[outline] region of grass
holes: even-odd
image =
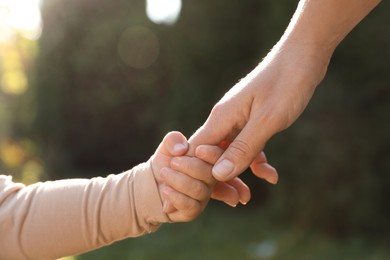
[[[363,237],[351,237],[337,240],[315,231],[311,228],[300,229],[294,223],[282,225],[278,225],[261,210],[250,208],[231,209],[226,207],[212,205],[202,216],[192,223],[180,223],[163,225],[156,233],[133,239],[128,239],[83,255],[77,256],[75,260],[122,260],[126,259],[149,260],[157,259],[162,260],[166,259],[173,260],[179,259],[194,260],[222,259],[226,260],[233,259],[245,260],[262,259],[344,259],[365,259],[373,260],[390,259],[390,250],[388,243],[373,241]]]

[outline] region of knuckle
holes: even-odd
[[[186,211],[186,219],[187,221],[191,221],[195,219],[201,213],[202,209],[200,203],[196,202],[197,201],[192,201],[191,205],[189,207]]]
[[[223,112],[223,105],[221,103],[217,103],[212,109],[210,115],[210,117],[214,117],[219,115],[219,113],[220,115],[222,110]]]
[[[194,198],[201,199],[203,199],[205,196],[207,192],[207,188],[204,187],[206,186],[201,183],[196,183],[198,184],[193,185],[191,193],[192,194]]]
[[[183,161],[180,166],[180,169],[178,169],[179,172],[188,175],[188,174],[191,170],[191,166],[189,165],[188,161]],[[188,184],[187,182],[186,184]]]
[[[174,205],[178,204],[178,199],[179,199],[177,195],[173,195],[172,197],[171,195],[171,203]]]
[[[204,183],[208,186],[208,189],[212,189],[212,188],[216,183],[217,182],[215,178],[213,176],[211,172],[207,174],[209,175],[204,179]]]
[[[228,111],[229,108],[227,107],[222,103],[217,103],[212,109],[207,120],[206,121],[204,127],[207,127],[208,129],[213,128],[217,125],[229,114]]]
[[[239,159],[243,159],[247,158],[249,154],[251,154],[252,149],[250,145],[245,141],[237,139],[235,141],[231,143],[228,149],[233,153],[235,157]]]

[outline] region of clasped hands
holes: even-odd
[[[206,168],[206,183],[211,190],[210,194],[211,198],[222,201],[234,207],[239,203],[246,204],[250,199],[250,189],[238,176],[249,167],[256,176],[274,184],[278,183],[278,174],[275,168],[268,164],[265,154],[263,150],[268,140],[277,133],[287,128],[296,120],[306,107],[316,87],[324,77],[328,63],[316,55],[309,55],[310,51],[286,40],[278,43],[258,66],[226,93],[223,97],[213,108],[207,120],[191,137],[185,144],[181,145],[182,149],[177,153],[171,155],[186,158],[197,158],[209,164]],[[175,211],[173,192],[169,196],[163,196],[164,210],[168,215]],[[176,171],[191,170],[189,164],[178,165],[179,160],[173,158],[169,166]],[[202,210],[207,205],[208,200],[204,200],[200,202]]]

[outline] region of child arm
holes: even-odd
[[[108,176],[104,178],[60,180],[51,182],[37,183],[29,186],[13,183],[10,177],[0,176],[0,259],[52,259],[68,255],[73,255],[92,250],[125,238],[138,236],[156,230],[161,223],[169,221],[162,211],[162,205],[149,161],[121,174]]]

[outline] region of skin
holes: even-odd
[[[250,199],[250,189],[238,177],[226,183],[217,181],[212,175],[212,168],[215,163],[222,154],[224,146],[206,145],[199,146],[196,152],[199,157],[189,156],[185,154],[188,152],[189,144],[185,136],[178,132],[171,132],[166,135],[154,154],[151,158],[151,163],[153,172],[163,203],[163,210],[168,216],[171,222],[187,222],[193,220],[202,213],[211,198],[219,199],[232,206],[236,206],[239,200],[245,205]]]
[[[216,146],[206,146],[204,150],[204,159],[185,155],[188,150],[188,143],[186,138],[179,132],[171,132],[166,135],[154,154],[151,158],[151,163],[153,172],[158,188],[160,195],[163,200],[163,209],[167,214],[171,222],[188,222],[200,215],[206,206],[211,196],[213,190],[217,182],[212,175],[212,169],[213,165],[223,153],[222,149]]]
[[[212,198],[223,201],[233,207],[239,202],[246,204],[250,198],[249,188],[237,177],[249,167],[256,176],[274,184],[278,182],[278,173],[267,161],[263,150],[271,137],[277,133],[284,130],[293,124],[305,109],[315,90],[324,77],[331,58],[337,46],[354,27],[373,9],[382,1],[379,0],[301,0],[284,34],[260,64],[228,91],[218,103],[213,107],[209,116],[205,122],[188,141],[190,145],[187,155],[194,156],[207,161],[206,145],[219,146],[225,150],[216,162],[212,170],[212,174],[217,181],[211,194]],[[174,212],[174,207],[167,205],[166,212]]]
[[[267,162],[263,150],[268,140],[275,134],[289,127],[300,115],[307,105],[316,88],[325,75],[331,57],[336,47],[353,28],[378,4],[381,0],[301,0],[295,13],[284,35],[260,64],[244,78],[226,93],[224,97],[215,105],[205,123],[189,140],[189,148],[184,136],[177,133],[169,133],[150,160],[161,197],[166,200],[164,208],[172,222],[191,221],[202,212],[211,197],[224,201],[231,205],[236,205],[239,200],[245,204],[249,199],[249,189],[237,176],[250,166],[255,175],[275,184],[278,177],[276,172]],[[182,155],[188,152],[188,156]]]
[[[261,153],[267,142],[272,136],[293,124],[303,111],[310,100],[316,88],[325,76],[331,57],[336,47],[355,26],[378,4],[381,0],[301,0],[289,25],[280,40],[258,66],[226,93],[222,99],[214,106],[207,120],[190,139],[190,147],[189,154],[194,154],[198,146],[204,144],[219,145],[222,141],[231,143],[213,167],[213,176],[219,181],[225,182],[231,180],[240,174],[249,166],[255,175],[272,183],[276,183],[278,177],[276,171],[267,164]],[[220,193],[218,199],[224,200],[224,193]]]

